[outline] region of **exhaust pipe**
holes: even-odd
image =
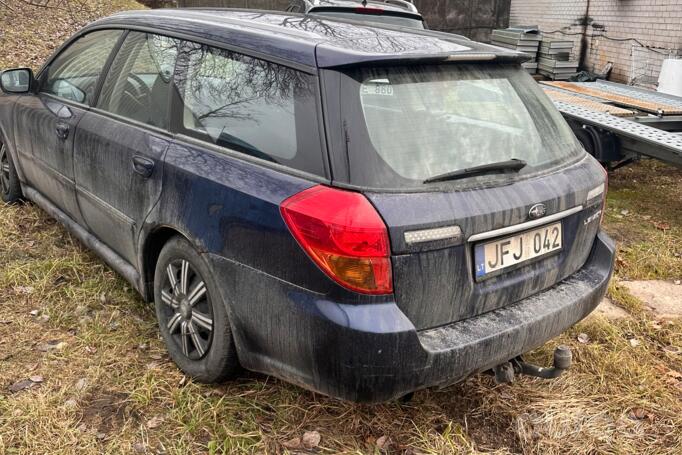
[[[570,348],[565,345],[560,345],[554,350],[553,366],[548,368],[535,365],[526,362],[519,356],[511,360],[493,368],[496,383],[512,383],[516,374],[522,374],[547,379],[553,379],[558,377],[571,367],[572,361],[572,354]]]

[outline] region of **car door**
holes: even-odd
[[[69,44],[48,64],[39,76],[39,89],[37,93],[19,97],[15,109],[16,114],[15,133],[17,140],[17,149],[23,160],[25,176],[29,185],[38,191],[69,216],[82,223],[75,196],[73,158],[73,145],[77,126],[94,101],[100,76],[112,51],[123,33],[121,30],[101,30],[84,35]]]
[[[77,200],[83,217],[92,233],[130,263],[136,264],[136,239],[143,221],[160,197],[164,155],[170,142],[169,123],[169,103],[173,76],[179,41],[174,39],[147,33],[131,31],[126,37],[113,61],[109,72],[104,81],[96,107],[85,114],[80,122],[74,148],[74,165]]]

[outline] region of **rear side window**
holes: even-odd
[[[169,102],[170,88],[180,43],[177,39],[157,35],[138,32],[131,32],[126,38],[112,65],[109,73],[104,83],[98,103],[99,108],[143,123],[165,129],[169,127]]]
[[[47,73],[41,91],[75,102],[91,105],[99,78],[110,54],[123,32],[119,30],[104,30],[90,33],[79,38],[60,53],[50,64],[46,71]]]
[[[182,101],[182,112],[179,121],[183,133],[238,152],[320,175],[324,174],[317,121],[315,77],[293,69],[240,54],[195,43],[187,43],[184,58],[179,66],[177,83]]]

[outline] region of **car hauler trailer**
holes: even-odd
[[[612,169],[625,165],[644,156],[652,157],[682,168],[682,98],[636,87],[601,80],[594,82],[541,82],[545,91],[568,121],[576,135],[588,152]]]

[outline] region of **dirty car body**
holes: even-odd
[[[324,394],[355,401],[376,402],[397,398],[421,388],[447,385],[514,358],[546,342],[589,314],[603,297],[613,268],[614,244],[599,228],[605,195],[605,173],[597,162],[583,151],[558,112],[519,65],[520,54],[443,33],[366,25],[304,15],[222,10],[159,10],[119,14],[88,25],[58,50],[25,90],[6,72],[0,103],[0,139],[14,164],[23,195],[43,207],[129,281],[146,300],[174,308],[166,328],[187,317],[177,338],[187,359],[173,357],[186,372],[197,362],[213,362],[212,349],[233,350],[243,368],[276,376]],[[196,274],[215,286],[175,292],[175,280],[186,272],[174,268],[172,243],[182,241],[195,251]],[[191,303],[200,291],[211,296],[201,318],[193,325]],[[167,260],[171,286],[164,288],[161,260]],[[84,53],[91,65],[86,72],[77,64]],[[202,380],[224,379],[197,372]]]

